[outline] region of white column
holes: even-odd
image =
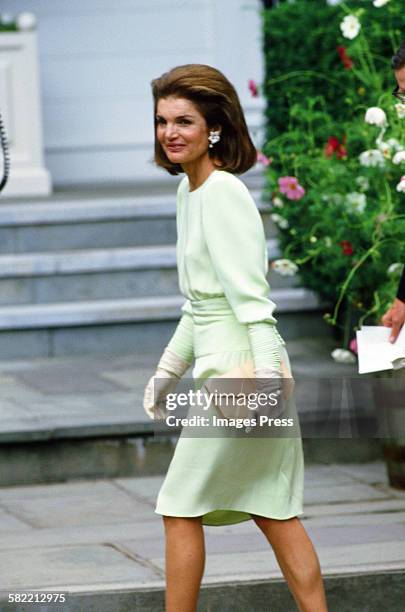
[[[51,181],[49,172],[44,168],[39,78],[36,32],[28,32],[13,32],[0,34],[0,110],[9,140],[11,166],[9,181],[1,196],[48,195],[51,191]]]
[[[212,34],[214,54],[214,65],[224,72],[237,89],[245,114],[250,131],[258,148],[263,145],[265,100],[261,95],[253,98],[248,88],[248,82],[251,78],[261,87],[264,77],[264,62],[262,46],[262,28],[261,11],[263,7],[261,0],[212,0],[213,14]]]

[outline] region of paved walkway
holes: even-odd
[[[75,593],[164,587],[164,543],[161,517],[154,513],[155,498],[163,477],[153,477],[71,482],[60,484],[0,488],[0,592],[34,589]],[[309,466],[306,470],[305,507],[304,523],[317,549],[325,576],[343,574],[405,570],[405,493],[388,487],[383,462],[358,465]],[[264,579],[280,578],[281,574],[273,554],[264,537],[251,520],[234,526],[206,527],[207,560],[203,585]]]

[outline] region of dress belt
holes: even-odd
[[[213,314],[233,314],[233,311],[226,297],[224,296],[213,296],[215,297],[204,298],[197,300],[189,300],[194,314],[209,312]]]
[[[194,326],[194,353],[197,358],[209,354],[231,351],[243,351],[250,350],[250,345],[246,326],[238,322],[228,301],[225,296],[217,296],[210,298],[206,298],[199,300],[190,300],[193,312]]]

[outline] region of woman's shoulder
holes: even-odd
[[[237,200],[241,202],[249,202],[254,204],[254,201],[245,183],[237,176],[227,171],[217,170],[213,174],[204,191],[206,198],[215,200],[219,196],[224,196],[224,199],[228,199],[233,202]]]
[[[238,189],[245,191],[247,190],[247,188],[243,181],[237,176],[228,171],[220,170],[216,170],[212,178],[211,184],[218,184],[230,186],[231,188]]]

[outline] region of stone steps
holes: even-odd
[[[110,300],[94,300],[86,302],[69,302],[45,304],[36,304],[5,306],[0,308],[1,330],[71,327],[88,325],[140,322],[147,322],[155,320],[177,320],[180,308],[185,299],[182,295],[160,296]],[[308,290],[301,288],[291,288],[272,292],[272,296],[278,307],[278,312],[310,311],[317,307],[318,303],[316,296]]]
[[[22,202],[10,204],[0,204],[0,254],[36,252],[94,248],[112,248],[176,243],[175,198],[172,193],[168,195],[158,195],[127,198],[80,198],[71,200],[49,199],[44,201]],[[252,192],[261,213],[267,236],[275,236],[275,229],[269,217],[269,207],[259,202],[260,192]]]
[[[57,194],[45,199],[9,201],[3,199],[0,206],[0,359],[41,357],[84,353],[125,352],[153,350],[169,339],[175,328],[184,298],[179,294],[175,247],[176,242],[175,189],[171,187],[168,193],[154,193],[135,189],[131,192],[118,189],[118,195],[96,191]],[[325,333],[318,301],[312,293],[298,287],[298,279],[280,276],[270,270],[268,278],[278,313],[283,315],[279,327],[286,338],[298,337],[304,325],[307,334],[321,335]],[[261,201],[257,176],[250,187],[262,217],[268,242],[269,259],[278,257],[275,227],[271,220],[269,206]]]
[[[170,295],[178,292],[178,281],[175,244],[129,247],[12,254],[0,255],[0,306],[34,303],[82,301],[121,298]],[[292,286],[291,278],[272,273],[270,268],[268,279],[273,290]],[[279,253],[276,239],[271,239],[267,242],[270,261],[277,258]]]
[[[181,305],[185,302],[182,295],[171,295],[103,300],[61,302],[42,304],[29,304],[0,306],[0,359],[17,358],[26,358],[88,353],[113,353],[152,350],[169,340],[179,319]],[[317,309],[318,303],[316,296],[304,288],[275,289],[271,294],[278,307],[278,313],[284,313],[279,323],[280,332],[286,337],[296,337],[301,331],[305,320],[306,331],[315,335],[325,335],[325,328]]]

